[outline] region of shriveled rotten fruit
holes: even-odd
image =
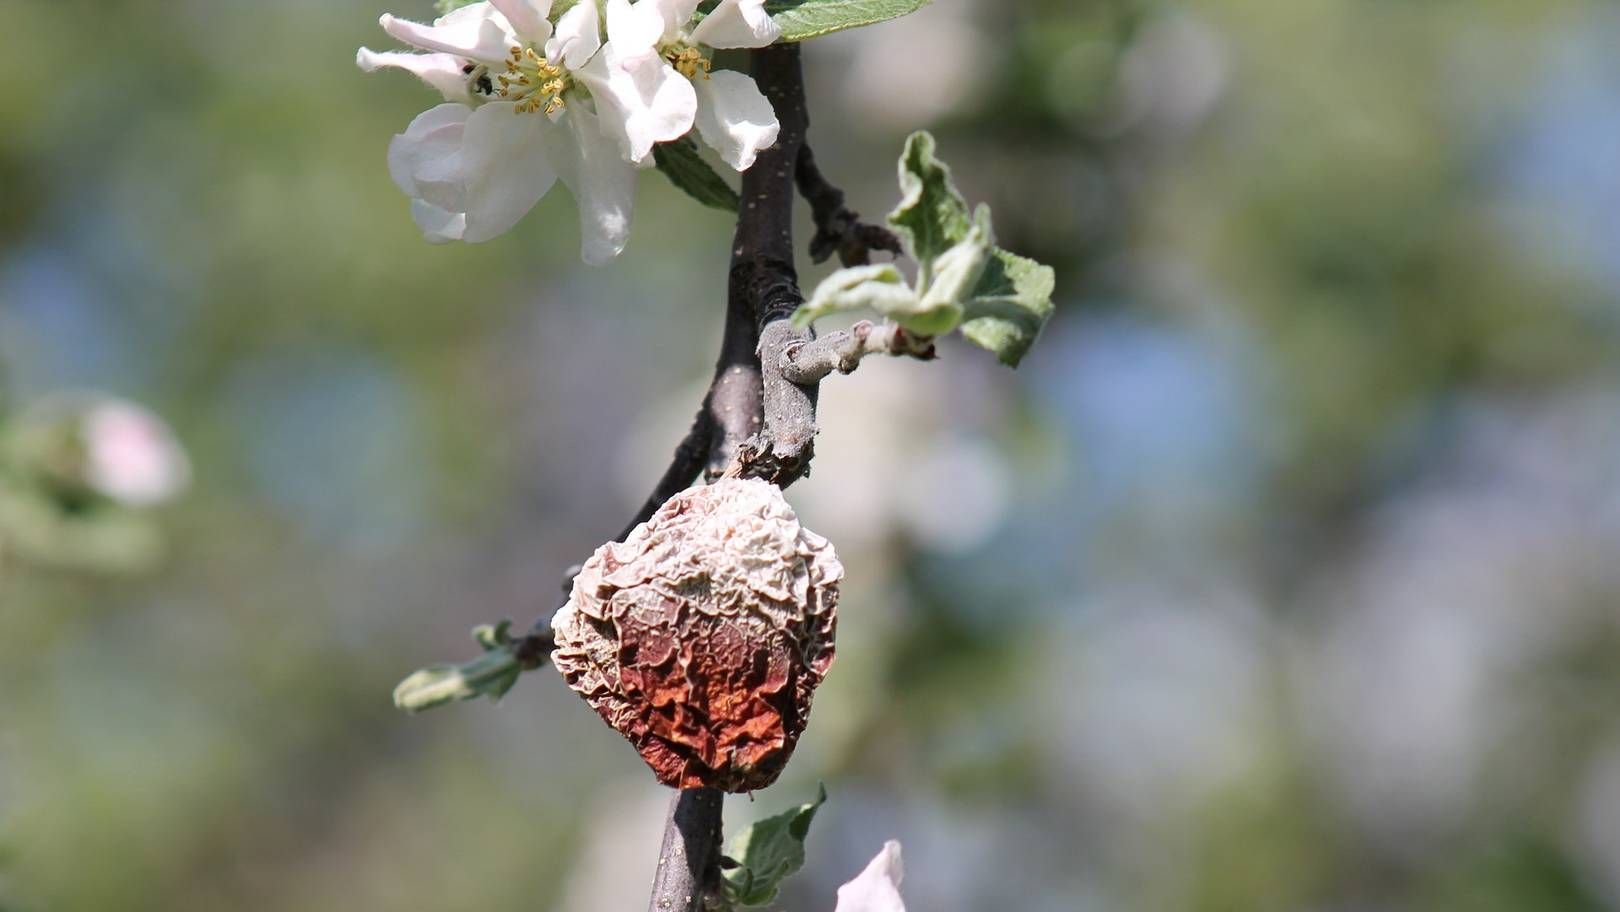
[[[761,480],[727,479],[675,495],[623,542],[601,546],[575,578],[571,598],[552,620],[557,644],[552,659],[571,687],[634,745],[662,783],[680,788],[713,787],[737,793],[771,785],[786,763],[806,723],[813,694],[833,660],[837,597],[843,569],[828,541],[803,527],[777,487]]]

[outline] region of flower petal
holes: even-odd
[[[511,229],[535,204],[556,181],[556,172],[546,158],[542,135],[557,128],[548,118],[537,114],[517,114],[511,102],[488,103],[475,110],[467,120],[463,142],[463,155],[466,225],[463,239],[470,242],[487,241]]]
[[[434,107],[415,118],[405,132],[393,138],[389,146],[388,161],[391,176],[403,192],[415,199],[432,198],[436,205],[454,210],[460,208],[460,178],[463,132],[472,109],[462,104],[447,103]]]
[[[692,128],[698,102],[692,84],[663,59],[655,54],[624,59],[611,39],[604,49],[576,74],[589,88],[597,104],[603,132],[618,140],[622,157],[639,165],[647,160],[653,145],[679,138]]]
[[[653,0],[646,0],[633,4],[626,0],[607,0],[606,8],[608,40],[617,49],[621,59],[630,60],[648,55],[656,55],[656,46],[662,37],[665,29],[662,13]]]
[[[691,35],[692,41],[716,48],[757,48],[769,45],[780,37],[781,30],[764,9],[764,0],[724,0],[701,22]]]
[[[632,215],[636,169],[617,154],[615,139],[602,132],[598,117],[582,107],[571,107],[558,123],[567,127],[551,131],[545,136],[549,156],[563,181],[575,197],[579,213],[582,258],[588,264],[601,265],[616,257],[626,245]]]
[[[705,142],[717,151],[726,164],[742,172],[752,166],[759,151],[776,143],[780,127],[772,106],[751,77],[736,71],[721,70],[693,80],[698,100],[695,124]]]
[[[552,26],[548,19],[552,0],[488,0],[506,19],[517,36],[530,45],[536,47],[543,46],[552,35]]]
[[[79,430],[80,441],[85,451],[84,479],[90,487],[109,498],[130,507],[150,507],[171,499],[185,488],[191,477],[190,464],[185,452],[163,420],[141,406],[120,399],[107,399],[91,405],[81,419]]]
[[[652,3],[657,7],[664,26],[662,37],[665,42],[677,40],[684,26],[691,20],[701,0],[643,0]]]
[[[903,873],[900,842],[890,840],[858,876],[838,889],[835,912],[906,912],[898,889]]]
[[[398,68],[414,74],[441,93],[447,101],[462,102],[471,100],[467,75],[463,73],[461,61],[452,55],[441,53],[377,52],[361,47],[357,54],[356,63],[363,71],[370,73],[382,68]]]
[[[493,64],[501,63],[506,59],[510,49],[519,43],[506,18],[486,1],[460,8],[436,20],[431,26],[397,18],[387,13],[381,17],[380,24],[387,33],[401,42],[426,50],[446,53],[462,58]]]
[[[444,244],[463,239],[466,227],[466,217],[464,213],[451,212],[418,199],[412,199],[411,204],[411,212],[413,219],[422,231],[426,240],[432,244]]]
[[[578,2],[559,18],[555,32],[544,48],[544,53],[548,60],[555,62],[561,60],[563,66],[570,70],[579,70],[601,47],[600,16],[595,2]]]

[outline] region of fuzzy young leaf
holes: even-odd
[[[781,42],[797,42],[852,28],[874,24],[909,14],[929,4],[933,0],[769,0],[765,7],[782,31]]]
[[[949,168],[937,157],[934,139],[924,131],[909,137],[898,167],[903,201],[888,217],[918,265],[917,291],[910,289],[892,264],[841,270],[826,278],[794,318],[802,326],[827,313],[865,307],[886,315],[908,331],[921,336],[936,336],[959,328],[969,341],[995,353],[1002,362],[1015,368],[1029,350],[1053,310],[1054,272],[1048,267],[995,246],[990,210],[982,204],[972,213],[952,181]]]
[[[962,305],[954,301],[924,301],[912,295],[904,299],[878,303],[877,310],[910,333],[919,337],[931,337],[945,334],[956,328],[961,322],[964,312]]]
[[[936,309],[946,306],[953,307],[959,317],[962,311],[962,304],[978,285],[994,248],[994,238],[988,206],[981,205],[976,213],[973,226],[962,239],[937,257],[933,265],[931,280],[922,295],[923,309]],[[943,331],[956,327],[954,323]]]
[[[922,271],[919,284],[926,285],[931,274],[933,260],[964,239],[973,227],[974,221],[966,202],[952,181],[950,169],[935,154],[936,142],[930,133],[919,131],[909,136],[899,162],[899,180],[902,193],[901,202],[888,218]]]
[[[813,817],[827,799],[825,787],[820,786],[816,800],[756,823],[734,836],[724,854],[738,865],[723,873],[726,896],[734,903],[743,906],[762,906],[774,901],[781,882],[801,868],[805,859],[804,845]]]
[[[839,269],[827,277],[818,285],[810,300],[799,308],[793,316],[793,324],[802,327],[830,313],[865,308],[885,313],[917,309],[917,297],[897,268],[890,263]]]
[[[495,625],[482,625],[474,629],[473,637],[485,651],[480,657],[459,665],[436,665],[415,672],[400,683],[394,691],[394,702],[399,709],[414,713],[453,702],[472,700],[484,696],[496,701],[510,690],[523,671],[513,650],[513,641],[508,633],[512,621],[507,620]]]
[[[653,152],[656,166],[675,186],[702,205],[728,212],[736,212],[740,202],[739,194],[701,157],[694,141],[688,136],[671,142],[654,145]]]
[[[1015,367],[1027,353],[1053,311],[1052,297],[1055,286],[1055,273],[1049,266],[996,247],[967,306],[961,332],[969,341],[996,354],[1003,363]]]

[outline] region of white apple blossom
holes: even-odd
[[[390,175],[410,198],[413,217],[430,242],[486,241],[511,229],[560,178],[579,201],[583,259],[597,265],[621,253],[629,234],[636,167],[650,165],[653,145],[681,138],[693,128],[734,168],[745,171],[761,148],[774,144],[779,128],[772,108],[747,75],[712,71],[700,43],[713,47],[761,47],[780,36],[759,0],[723,0],[713,13],[688,31],[699,0],[608,0],[605,45],[597,2],[580,0],[551,23],[552,0],[488,0],[457,9],[428,25],[382,16],[383,30],[422,53],[358,51],[361,69],[401,68],[439,90],[446,102],[418,116],[389,146]]]
[[[441,92],[447,102],[419,115],[389,146],[391,177],[410,198],[414,220],[431,242],[487,241],[511,229],[560,178],[579,202],[582,257],[589,263],[604,263],[621,252],[628,236],[635,176],[634,167],[622,156],[573,76],[601,47],[599,16],[594,2],[577,2],[553,24],[549,19],[551,0],[489,0],[460,8],[426,26],[384,15],[380,25],[393,37],[426,53],[358,51],[357,63],[368,72],[388,66],[410,71]]]
[[[858,876],[838,889],[836,912],[906,912],[898,889],[903,875],[900,842],[893,840],[886,842],[878,854]]]
[[[606,0],[608,44],[579,74],[598,100],[600,108],[614,111],[614,117],[604,117],[604,127],[613,131],[624,156],[632,162],[644,162],[655,144],[684,136],[695,124],[701,137],[736,171],[748,170],[759,151],[775,143],[780,127],[771,105],[748,75],[732,71],[713,71],[703,48],[755,48],[770,45],[781,33],[764,9],[764,0],[724,0],[694,28],[690,25],[700,0]]]

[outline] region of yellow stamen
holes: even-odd
[[[499,97],[512,100],[515,114],[542,112],[553,114],[564,109],[566,104],[562,96],[572,85],[572,80],[563,68],[542,56],[533,48],[514,48],[510,50],[505,66],[506,75],[497,75]]]
[[[666,50],[665,57],[677,71],[689,79],[696,79],[700,71],[707,80],[712,68],[712,62],[704,56],[700,50],[694,47],[685,47],[675,46]]]

